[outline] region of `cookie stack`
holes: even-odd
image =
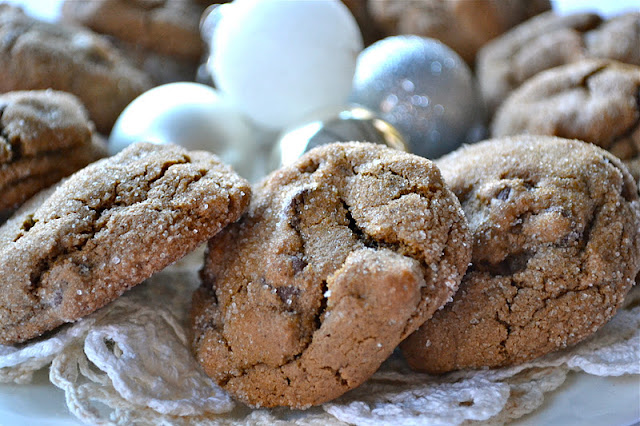
[[[64,21],[82,25],[100,34],[106,35],[123,54],[138,68],[147,73],[155,85],[178,81],[194,81],[197,70],[204,53],[204,46],[200,36],[199,27],[200,18],[208,4],[222,2],[189,0],[134,1],[125,0],[66,0],[62,7],[62,17]]]
[[[114,46],[103,38],[88,30],[82,28],[42,22],[28,16],[19,8],[6,4],[0,4],[0,36],[3,41],[0,45],[0,71],[4,77],[0,80],[0,92],[20,90],[30,90],[53,89],[72,93],[82,101],[98,131],[104,134],[108,133],[121,111],[136,97],[152,86],[148,76],[128,62]]]
[[[640,150],[640,48],[640,33],[636,30],[640,24],[640,12],[630,12],[605,20],[593,13],[585,13],[561,16],[548,12],[520,25],[487,45],[480,51],[477,70],[480,86],[487,103],[495,112],[491,128],[493,136],[498,137],[521,134],[536,134],[557,136],[590,142],[610,151],[624,161],[638,180],[640,176],[638,165]]]

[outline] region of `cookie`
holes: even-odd
[[[128,0],[68,0],[63,3],[61,14],[64,20],[80,24],[89,28],[98,33],[111,36],[113,40],[132,62],[149,74],[156,85],[176,81],[193,81],[204,51],[199,29],[200,18],[206,7],[203,3],[195,0],[154,0],[150,1]]]
[[[24,14],[21,9],[5,4],[0,4],[0,92],[51,88],[75,94],[83,103],[87,109],[99,132],[107,134],[122,110],[135,98],[150,87],[151,83],[147,75],[134,67],[120,55],[118,51],[104,38],[81,28],[38,21]]]
[[[478,54],[477,69],[478,80],[482,94],[490,111],[494,111],[505,98],[525,81],[541,71],[588,58],[607,58],[630,64],[640,65],[640,54],[637,47],[640,43],[640,33],[637,29],[640,24],[640,12],[631,12],[603,21],[597,14],[585,13],[558,16],[552,12],[548,12],[521,24],[484,46]]]
[[[393,351],[397,344],[419,326],[453,295],[468,264],[471,245],[465,220],[456,198],[444,184],[436,167],[424,158],[372,144],[351,142],[326,145],[312,150],[292,165],[274,172],[255,188],[250,208],[243,218],[210,241],[202,274],[202,287],[194,294],[192,316],[195,355],[207,373],[236,398],[253,406],[284,406],[303,408],[333,399],[365,381]]]
[[[494,137],[500,137],[524,133],[556,136],[590,142],[608,150],[620,158],[629,159],[640,155],[640,66],[628,65],[613,61],[595,60],[583,60],[578,62],[550,69],[531,78],[509,96],[497,111],[492,124],[492,133]]]
[[[476,54],[482,45],[519,23],[551,8],[549,0],[512,0],[508,1],[498,0],[471,1],[467,0],[420,0],[416,1],[398,0],[373,0],[368,3],[374,22],[385,30],[388,35],[405,34],[414,34],[438,39],[453,49],[469,64],[474,64]]]
[[[0,185],[0,216],[5,216],[39,191],[48,187],[106,154],[105,144],[95,139],[93,127],[84,108],[76,97],[69,93],[50,91],[33,91],[11,92],[0,95]]]
[[[127,290],[192,250],[239,217],[248,205],[250,194],[249,184],[211,154],[197,151],[190,152],[174,146],[139,143],[112,157],[98,161],[77,172],[54,188],[37,195],[22,206],[0,229],[0,279],[4,284],[0,300],[0,344],[18,343],[37,336],[62,324],[75,321],[103,306]]]
[[[575,344],[593,333],[613,316],[633,283],[640,266],[640,202],[635,184],[627,169],[618,158],[594,145],[579,141],[545,136],[520,136],[491,140],[461,149],[436,161],[446,181],[460,200],[473,236],[472,262],[452,303],[448,304],[401,345],[404,356],[413,368],[430,373],[441,373],[457,369],[507,366],[525,362],[553,351]]]

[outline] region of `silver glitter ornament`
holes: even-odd
[[[407,141],[410,152],[429,158],[437,158],[457,148],[462,144],[476,142],[486,135],[485,109],[472,74],[465,62],[451,49],[437,40],[415,36],[394,36],[378,41],[367,48],[359,55],[350,101],[364,106],[378,113],[381,117],[399,130]]]
[[[285,131],[280,136],[274,146],[269,164],[272,170],[292,163],[305,153],[316,147],[335,142],[358,141],[382,144],[392,148],[404,151],[408,150],[406,143],[400,133],[391,125],[378,117],[371,111],[359,106],[351,106],[339,112],[319,114],[318,119]]]

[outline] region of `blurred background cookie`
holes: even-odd
[[[0,217],[6,215],[36,193],[48,187],[106,154],[106,146],[95,138],[93,125],[89,120],[86,110],[75,96],[67,93],[48,90],[49,91],[27,91],[11,92],[0,95],[0,166]]]
[[[462,148],[436,161],[445,180],[460,200],[473,236],[472,262],[452,302],[439,311],[400,346],[412,368],[427,372],[440,373],[458,369],[507,366],[522,363],[556,350],[575,344],[595,332],[613,316],[631,287],[640,267],[640,203],[636,186],[626,167],[613,155],[592,144],[552,137],[523,135],[509,138],[495,139]]]
[[[37,195],[26,203],[0,229],[0,278],[5,285],[0,296],[0,343],[5,344],[18,343],[37,336],[64,323],[73,322],[110,302],[127,290],[187,254],[240,216],[248,205],[251,192],[249,185],[213,155],[202,151],[187,151],[176,146],[139,143],[114,156],[96,162],[75,173],[57,186]]]
[[[628,65],[613,61],[587,59],[541,72],[527,81],[510,95],[496,112],[492,126],[492,136],[499,137],[524,133],[556,136],[590,142],[608,150],[623,160],[629,160],[640,155],[640,66]]]
[[[111,44],[101,37],[87,30],[70,26],[53,24],[36,20],[24,14],[21,9],[5,4],[0,4],[0,92],[51,88],[75,94],[83,103],[100,133],[108,133],[120,113],[129,102],[151,86],[151,82],[145,73],[138,70],[125,60]]]
[[[459,0],[370,0],[368,4],[369,10],[375,24],[381,27],[387,35],[404,34],[414,34],[438,39],[458,53],[469,64],[473,66],[477,50],[487,42],[515,25],[551,8],[550,0],[489,0],[481,1]]]
[[[370,10],[369,4],[372,0],[341,0],[347,7],[353,15],[356,20],[361,32],[365,47],[384,37],[384,33],[375,20],[374,20]]]
[[[544,70],[577,61],[586,58],[608,58],[631,64],[640,65],[640,33],[637,29],[640,24],[640,12],[629,12],[604,21],[595,13],[578,13],[567,15],[558,15],[552,12],[546,12],[521,24],[484,46],[478,53],[476,69],[480,88],[488,108],[492,113],[507,96],[529,78]]]
[[[363,383],[394,350],[398,343],[427,319],[452,296],[468,264],[471,246],[466,223],[456,198],[443,183],[439,172],[429,160],[379,145],[352,142],[326,145],[312,150],[294,163],[271,174],[256,187],[249,211],[241,220],[210,241],[202,276],[202,285],[193,298],[192,322],[195,336],[194,350],[205,371],[236,398],[253,406],[303,408],[326,402]]]
[[[66,0],[62,7],[62,17],[65,21],[77,23],[87,27],[98,33],[110,36],[111,39],[136,66],[149,74],[156,85],[176,81],[194,81],[198,67],[204,52],[204,45],[200,36],[199,25],[201,16],[206,7],[215,1],[181,0]]]

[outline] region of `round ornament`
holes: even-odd
[[[234,167],[238,173],[246,177],[251,176],[252,168],[254,132],[246,119],[230,103],[220,96],[216,90],[206,85],[182,82],[166,84],[152,89],[142,94],[126,107],[117,120],[110,135],[108,145],[110,154],[115,154],[134,142],[144,141],[161,144],[174,143],[191,150],[207,150],[217,155],[226,163]]]
[[[211,34],[211,56],[207,62],[216,87],[242,111],[260,125],[273,129],[281,129],[294,124],[316,111],[345,104],[350,93],[357,55],[363,49],[362,38],[355,20],[344,4],[337,0],[315,0],[301,1],[279,0],[236,0],[232,3],[221,5],[210,12],[201,26],[204,32]]]
[[[399,130],[406,139],[411,152],[430,158],[437,158],[457,148],[462,144],[475,142],[483,138],[486,132],[484,106],[469,68],[455,52],[437,40],[415,36],[396,36],[386,38],[371,45],[359,55],[350,101],[360,104],[377,112],[381,117]]]
[[[371,111],[359,106],[352,106],[338,112],[319,114],[316,120],[307,123],[287,130],[282,133],[274,146],[270,161],[270,165],[272,170],[292,163],[305,153],[318,146],[335,142],[358,141],[363,141],[381,144],[404,151],[408,150],[406,143],[399,132],[391,125],[378,117]]]

